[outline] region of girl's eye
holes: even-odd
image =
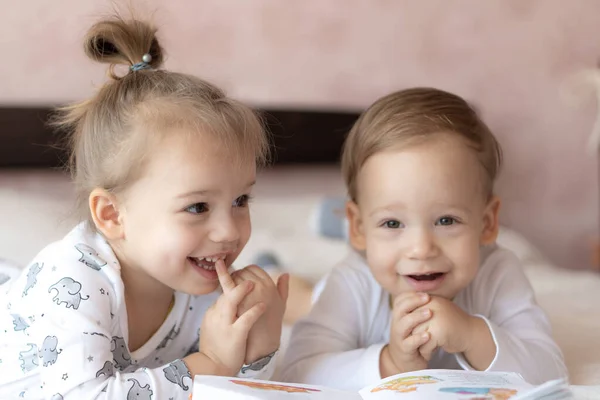
[[[250,202],[251,198],[249,195],[243,195],[239,197],[233,202],[233,206],[236,207],[247,207],[249,202]]]
[[[396,220],[389,220],[384,222],[383,226],[390,229],[396,229],[400,228],[402,224],[398,221]]]
[[[437,220],[436,225],[447,226],[449,226],[454,224],[457,222],[455,218],[447,216],[444,216]]]
[[[184,210],[192,214],[199,214],[204,213],[208,211],[208,207],[207,203],[197,203],[192,205]]]

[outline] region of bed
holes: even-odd
[[[336,195],[343,192],[342,185],[336,172],[330,168],[313,169],[299,168],[267,173],[260,178],[252,207],[253,223],[253,236],[238,260],[240,264],[251,263],[256,254],[265,250],[274,251],[290,271],[316,282],[346,251],[345,243],[316,236],[310,222],[316,205],[325,195]],[[561,269],[553,265],[521,235],[511,229],[503,228],[500,233],[499,244],[513,250],[520,258],[536,292],[539,303],[547,311],[552,323],[556,339],[564,353],[574,390],[580,399],[600,399],[600,283],[600,274],[596,272]],[[59,172],[45,171],[0,172],[0,221],[4,221],[0,230],[0,256],[24,264],[45,244],[64,235],[75,222],[68,216],[73,204],[72,190],[66,177]],[[290,332],[287,326],[284,342]]]

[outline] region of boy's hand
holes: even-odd
[[[480,370],[487,369],[495,357],[496,351],[496,346],[489,328],[483,319],[468,314],[451,301],[441,297],[433,296],[427,306],[433,314],[432,318],[416,327],[412,333],[417,334],[428,332],[432,339],[418,350],[425,359],[430,359],[434,350],[439,347],[449,354],[462,353],[473,368]]]
[[[429,360],[432,354],[438,347],[451,354],[466,352],[473,339],[471,334],[474,317],[468,314],[451,301],[441,297],[436,296],[432,296],[430,302],[420,310],[429,309],[432,314],[431,319],[418,325],[413,331],[413,334],[421,334],[426,332],[430,334],[431,340],[419,349],[420,353],[425,359]]]
[[[262,269],[254,264],[232,273],[232,277],[237,286],[247,282],[253,282],[253,289],[238,306],[238,314],[242,314],[253,308],[256,304],[262,303],[266,305],[266,310],[249,332],[245,357],[245,363],[249,364],[279,349],[284,315],[289,287],[289,274],[280,275],[276,285],[270,276]]]
[[[381,353],[380,364],[381,375],[385,377],[400,373],[424,369],[427,367],[427,361],[419,352],[419,348],[428,342],[430,338],[428,332],[413,333],[413,330],[420,324],[424,323],[430,319],[432,314],[427,308],[427,304],[430,300],[430,296],[425,293],[407,292],[401,294],[395,298],[392,313],[392,317],[390,337],[390,342],[384,348]]]
[[[246,351],[249,332],[266,310],[264,302],[255,302],[242,313],[238,311],[240,305],[246,298],[255,285],[253,281],[242,282],[238,285],[235,284],[223,261],[219,260],[216,264],[216,270],[222,287],[223,293],[207,311],[203,319],[200,330],[199,353],[205,355],[213,364],[210,370],[213,375],[235,376],[243,364]],[[196,366],[188,365],[192,372],[207,370],[208,366],[200,365]]]

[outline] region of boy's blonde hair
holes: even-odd
[[[156,29],[144,22],[134,19],[127,20],[116,16],[97,23],[88,31],[84,43],[85,52],[92,60],[109,64],[110,81],[104,84],[92,98],[60,109],[51,123],[54,127],[68,131],[67,146],[70,154],[68,166],[75,184],[80,208],[86,218],[90,218],[87,202],[89,195],[94,188],[102,188],[114,193],[120,192],[140,176],[150,151],[165,135],[174,133],[174,129],[184,128],[192,141],[196,134],[208,134],[215,144],[235,155],[238,161],[249,160],[262,164],[268,159],[269,140],[260,118],[252,109],[226,96],[220,89],[205,81],[189,75],[160,69],[164,58],[163,51],[155,35]],[[115,70],[118,65],[126,66],[127,71],[119,77]]]
[[[441,133],[454,134],[464,138],[476,153],[485,173],[484,189],[487,195],[492,195],[493,185],[502,163],[502,154],[500,146],[489,129],[467,102],[458,96],[441,90],[430,88],[412,88],[390,94],[378,100],[363,113],[354,125],[344,143],[342,157],[342,171],[350,199],[357,202],[357,177],[364,163],[372,156],[380,152],[429,140]]]

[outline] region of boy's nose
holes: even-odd
[[[408,257],[411,259],[420,260],[424,260],[432,258],[436,256],[438,252],[436,243],[432,233],[428,230],[424,229],[419,229],[412,232],[409,239],[410,240],[408,248]]]

